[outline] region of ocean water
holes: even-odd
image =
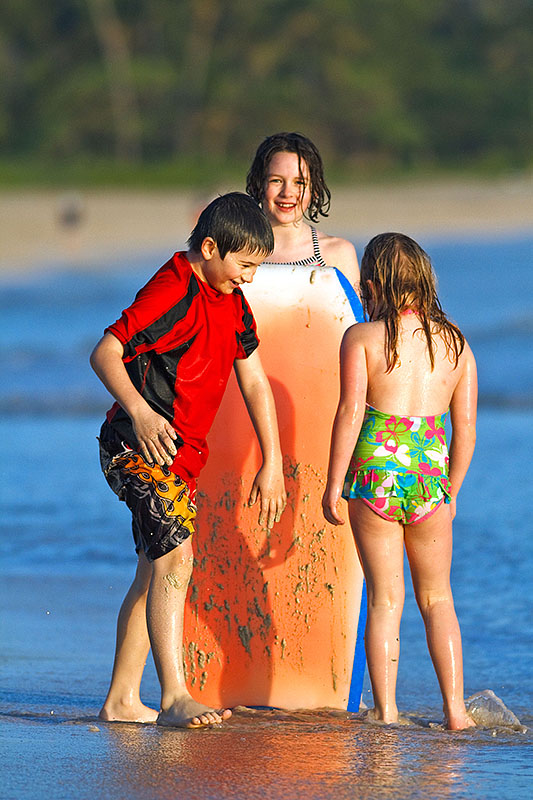
[[[533,742],[532,625],[533,524],[530,486],[524,476],[533,436],[533,238],[511,236],[492,240],[422,240],[434,260],[443,306],[463,329],[477,357],[480,389],[478,446],[457,507],[452,578],[463,638],[466,695],[491,688],[529,729],[525,734],[500,726],[452,734],[441,729],[440,696],[424,640],[423,628],[409,584],[403,620],[398,701],[410,724],[388,727],[365,724],[355,715],[326,711],[291,713],[273,710],[237,710],[232,721],[219,729],[204,731],[161,730],[153,726],[103,725],[96,717],[108,684],[113,652],[116,614],[135,565],[127,511],[114,498],[99,473],[96,437],[109,398],[88,366],[88,354],[106,324],[115,319],[167,253],[105,270],[76,269],[1,278],[0,307],[3,328],[0,346],[0,439],[1,443],[0,600],[2,610],[0,664],[0,797],[5,798],[289,798],[480,798],[530,798],[532,776],[531,751]],[[159,691],[152,663],[147,664],[142,696],[156,707]],[[366,677],[362,701],[372,703]]]

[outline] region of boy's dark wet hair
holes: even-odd
[[[246,251],[250,253],[258,253],[267,256],[271,254],[274,248],[274,239],[271,226],[266,216],[255,200],[246,194],[239,192],[231,192],[216,198],[202,211],[187,243],[191,250],[200,252],[202,243],[206,237],[210,237],[215,241],[221,258],[224,259],[228,252]]]
[[[330,206],[331,194],[325,182],[322,159],[317,148],[308,138],[297,132],[288,133],[282,132],[267,137],[259,146],[247,176],[246,191],[260,204],[263,199],[269,163],[273,155],[278,152],[297,153],[300,170],[302,160],[307,165],[309,172],[311,199],[306,215],[312,222],[318,222],[318,214],[327,217]]]

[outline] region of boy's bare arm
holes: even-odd
[[[476,437],[477,395],[477,373],[475,359],[467,343],[462,358],[462,372],[450,403],[450,413],[452,428],[452,436],[450,446],[450,455],[449,474],[452,496],[455,500],[465,477],[473,455]]]
[[[159,465],[172,464],[177,451],[173,441],[176,437],[176,433],[168,421],[152,409],[133,385],[124,366],[123,359],[123,345],[114,335],[108,332],[97,344],[90,357],[91,366],[107,389],[131,418],[135,435],[139,444],[139,450],[149,463],[154,459]]]
[[[249,504],[253,506],[260,494],[261,505],[258,524],[271,528],[280,519],[287,501],[283,473],[283,467],[275,405],[269,381],[263,369],[257,350],[246,359],[235,359],[234,366],[238,383],[259,441],[263,458],[263,464],[254,481],[249,498]]]

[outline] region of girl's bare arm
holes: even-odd
[[[477,372],[475,359],[469,345],[465,343],[465,349],[462,356],[461,376],[455,389],[450,404],[450,412],[452,428],[452,436],[450,446],[450,457],[449,474],[452,496],[456,498],[465,477],[473,455],[476,437],[477,397]]]
[[[363,330],[361,325],[354,325],[346,331],[341,345],[340,364],[340,397],[333,425],[331,442],[327,484],[322,501],[324,516],[330,523],[338,525],[344,523],[337,510],[337,505],[341,497],[344,480],[360,430],[364,414],[368,380]]]

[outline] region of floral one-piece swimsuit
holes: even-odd
[[[439,415],[425,417],[415,416],[402,416],[385,413],[367,405],[360,434],[346,475],[343,493],[345,499],[361,499],[375,512],[386,519],[404,524],[416,524],[434,513],[443,502],[449,503],[451,499],[448,471],[449,460],[445,429],[446,412]]]

